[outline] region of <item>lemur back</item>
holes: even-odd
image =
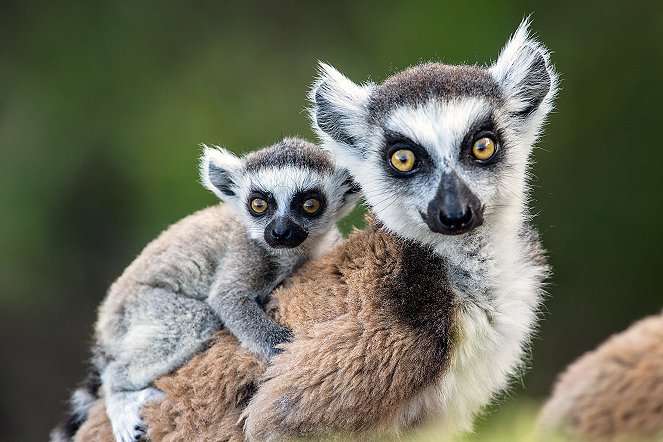
[[[277,345],[291,338],[290,331],[274,322],[261,308],[265,297],[285,278],[310,258],[322,254],[341,238],[334,223],[353,207],[357,197],[357,190],[344,169],[337,168],[329,155],[312,144],[299,139],[291,138],[240,158],[223,149],[206,147],[201,164],[201,177],[204,185],[222,200],[221,204],[196,212],[171,226],[150,243],[113,284],[100,308],[95,330],[94,364],[100,373],[108,413],[116,440],[126,441],[140,438],[145,431],[139,414],[144,402],[163,396],[161,392],[148,386],[158,377],[176,369],[205,347],[213,333],[223,327],[236,336],[243,346],[256,353],[269,356],[279,351]]]

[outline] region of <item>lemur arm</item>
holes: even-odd
[[[217,273],[216,280],[212,286],[207,301],[223,323],[224,327],[237,338],[244,347],[255,353],[271,356],[281,351],[276,346],[291,339],[292,335],[288,329],[278,324],[265,313],[258,300],[258,293],[262,288],[261,283],[258,279],[262,269],[243,267],[239,270],[238,266],[222,265]],[[255,268],[259,266],[254,263]]]
[[[244,347],[253,352],[270,356],[281,351],[276,346],[291,339],[292,335],[288,329],[279,325],[271,318],[265,312],[255,299],[240,296],[228,298],[230,302],[222,302],[217,312],[226,329],[236,337]]]

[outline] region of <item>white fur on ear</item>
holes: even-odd
[[[318,75],[309,94],[309,99],[311,104],[310,115],[314,128],[321,139],[335,142],[343,147],[355,148],[357,139],[365,133],[366,121],[366,106],[373,84],[358,85],[350,80],[330,65],[320,62]]]
[[[545,115],[552,109],[552,102],[557,91],[558,77],[550,62],[550,53],[546,48],[530,36],[529,27],[531,22],[530,17],[526,17],[502,50],[497,60],[489,69],[492,76],[502,88],[507,99],[507,111],[526,117],[538,110]]]
[[[204,144],[200,146],[204,148],[200,163],[200,176],[202,184],[224,202],[236,197],[237,183],[241,176],[242,162],[236,155],[226,149],[216,146],[211,147]]]

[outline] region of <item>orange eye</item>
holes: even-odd
[[[410,172],[414,167],[415,159],[415,155],[411,150],[405,149],[401,149],[394,152],[391,156],[390,161],[392,166],[397,170],[401,172]]]
[[[267,210],[268,206],[268,205],[267,201],[261,198],[253,198],[250,205],[252,211],[257,214],[262,214]]]
[[[304,211],[308,214],[312,215],[317,213],[320,209],[321,205],[320,201],[314,198],[311,198],[304,201],[302,206]]]
[[[496,146],[495,142],[492,138],[486,137],[482,137],[475,141],[472,147],[472,155],[477,159],[481,161],[486,161],[493,157],[496,151]]]

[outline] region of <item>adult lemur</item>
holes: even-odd
[[[186,440],[284,439],[306,435],[348,433],[357,439],[362,432],[396,432],[433,418],[448,436],[471,428],[474,416],[498,392],[503,390],[521,365],[524,349],[534,326],[548,267],[527,209],[528,173],[531,152],[556,93],[557,78],[544,47],[529,38],[525,21],[489,68],[428,63],[397,73],[380,84],[357,85],[326,64],[311,93],[313,123],[324,145],[360,184],[372,213],[368,228],[357,231],[323,258],[307,263],[271,295],[279,320],[293,330],[294,339],[273,359],[265,374],[246,379],[237,368],[250,364],[223,335],[210,349],[174,374],[156,382],[169,398],[146,408],[146,419],[153,439]],[[104,423],[97,410],[79,436],[103,433]],[[264,381],[246,407],[246,401],[260,381]],[[244,427],[237,426],[237,418],[243,411]]]
[[[357,192],[346,171],[336,167],[329,154],[304,140],[290,138],[240,159],[224,149],[206,148],[201,165],[201,177],[204,185],[226,203],[200,211],[171,226],[149,245],[112,285],[105,300],[100,307],[95,336],[95,364],[100,373],[107,409],[116,439],[126,441],[138,439],[144,432],[139,411],[145,402],[162,394],[149,386],[156,378],[181,366],[203,347],[213,333],[223,327],[237,337],[243,346],[256,353],[269,356],[276,352],[276,345],[290,339],[290,332],[267,315],[262,308],[263,299],[285,278],[310,258],[319,256],[341,237],[334,223],[354,206]]]

